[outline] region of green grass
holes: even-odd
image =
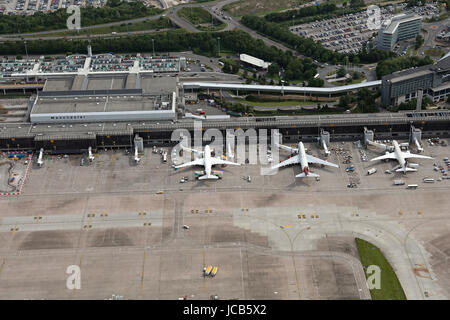
[[[174,27],[169,18],[165,17],[161,17],[160,19],[150,20],[132,23],[125,23],[118,25],[106,27],[102,27],[89,29],[83,29],[78,31],[74,31],[58,32],[39,35],[42,37],[65,36],[73,36],[91,34],[108,34],[112,32],[128,32],[159,29],[174,28]]]
[[[260,106],[264,107],[264,106],[268,107],[281,106],[305,105],[317,105],[318,102],[316,101],[291,100],[285,101],[262,102],[247,101],[247,100],[239,98],[235,99],[233,99],[243,104],[249,105],[252,106]],[[324,104],[324,101],[319,103]]]
[[[406,296],[394,271],[389,263],[384,256],[380,249],[368,242],[359,238],[355,238],[356,243],[363,267],[374,265],[379,266],[381,270],[381,289],[374,289],[370,290],[371,296],[373,300],[406,300]],[[366,273],[366,278],[368,277]]]
[[[296,5],[299,1],[293,0],[276,1],[270,0],[245,0],[231,3],[224,6],[223,9],[226,12],[235,17],[239,17],[248,14],[254,14],[258,15],[263,14],[267,14],[272,12],[276,12],[285,9],[289,9]]]
[[[362,82],[367,79],[364,77],[357,79],[353,79],[350,81],[349,82],[345,81],[344,82],[342,81],[333,82],[334,85],[339,86],[349,85],[353,84],[357,84]]]
[[[196,28],[201,31],[210,32],[215,32],[220,31],[226,28],[226,24],[222,23],[221,24],[215,25],[210,25],[206,26],[202,25],[197,25]]]
[[[313,115],[334,114],[341,114],[344,112],[333,109],[330,109],[326,111],[321,111],[319,112],[315,110],[305,110],[297,109],[299,110],[281,111],[259,111],[255,110],[251,113],[255,116],[284,116],[305,115]]]
[[[425,54],[430,56],[439,57],[443,55],[444,53],[441,49],[435,48],[431,48],[424,51]]]
[[[177,15],[187,20],[193,24],[196,25],[198,24],[211,23],[212,19],[212,15],[209,12],[202,8],[198,7],[192,7],[190,8],[186,7],[181,9],[177,12]]]

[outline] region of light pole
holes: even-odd
[[[220,57],[220,37],[218,37],[218,47],[219,59]]]
[[[292,17],[292,27],[294,27],[294,23],[295,13]]]
[[[24,40],[25,49],[26,53],[26,57],[28,61],[28,59],[27,44],[27,42],[28,41]]]
[[[153,57],[155,57],[155,53],[154,44],[154,39],[152,39],[153,55]]]
[[[285,81],[284,80],[280,80],[282,84],[282,94],[284,97],[284,83]]]
[[[27,63],[29,59],[28,58],[27,46],[26,43],[27,43],[25,39],[24,42],[26,54],[26,57]],[[28,83],[28,74],[27,72],[26,80]]]

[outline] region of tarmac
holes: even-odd
[[[202,168],[172,169],[170,161],[163,163],[160,155],[146,149],[139,164],[134,163],[132,155],[126,155],[123,150],[99,150],[93,162],[86,166],[80,166],[81,154],[67,157],[46,156],[42,167],[36,166],[36,154],[20,196],[8,196],[0,199],[0,299],[107,299],[113,296],[125,299],[208,299],[214,294],[221,299],[371,299],[354,239],[358,237],[370,241],[381,249],[396,272],[408,299],[448,299],[450,295],[449,255],[450,251],[450,219],[448,215],[450,179],[428,183],[421,182],[425,176],[438,178],[441,174],[433,170],[433,163],[442,164],[442,159],[450,154],[450,147],[430,146],[423,140],[424,154],[433,156],[437,160],[419,160],[418,172],[385,174],[385,170],[396,165],[392,162],[362,162],[357,144],[333,142],[330,147],[331,153],[327,160],[339,164],[340,168],[310,166],[310,170],[321,175],[320,180],[294,178],[300,172],[299,166],[285,167],[274,175],[260,175],[260,165],[229,166],[215,169],[223,171],[223,179],[215,181],[197,181],[192,173]],[[72,265],[80,266],[81,289],[67,289],[67,268]],[[203,277],[203,268],[210,265],[219,267],[216,277]],[[343,160],[345,155],[352,155],[353,174],[346,172]],[[324,158],[317,144],[305,144],[312,154]],[[370,159],[383,153],[368,150],[366,156]],[[401,186],[392,185],[395,179],[404,179],[406,184]],[[369,177],[366,170],[376,166],[377,172]],[[414,190],[407,189],[406,185],[414,183],[420,186]],[[350,180],[357,184],[357,188],[346,188]],[[180,183],[181,177],[189,177],[188,182]],[[281,159],[287,158],[288,154],[280,152]],[[244,180],[251,175],[251,183]]]

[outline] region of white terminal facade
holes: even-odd
[[[65,58],[54,60],[39,59],[34,65],[22,65],[3,63],[2,67],[3,71],[9,72],[12,77],[21,77],[25,75],[29,78],[46,79],[44,88],[34,99],[30,115],[30,122],[35,123],[88,122],[121,121],[146,121],[171,120],[175,119],[177,106],[181,101],[181,87],[175,74],[171,75],[158,75],[162,72],[178,72],[186,69],[186,59],[181,57],[158,56],[154,57],[130,56],[118,56],[110,54],[89,55],[73,55]]]

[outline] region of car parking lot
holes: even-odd
[[[88,0],[84,1],[76,0],[5,0],[4,2],[0,2],[0,12],[4,11],[4,14],[20,14],[22,15],[33,14],[36,12],[45,12],[54,11],[61,8],[67,8],[71,5],[82,7],[92,6],[95,7],[105,7],[107,0]],[[1,10],[3,5],[4,10]]]
[[[294,26],[290,28],[291,32],[307,38],[311,38],[316,42],[320,43],[325,47],[332,50],[344,53],[358,52],[366,41],[371,37],[374,31],[369,29],[367,26],[367,21],[368,17],[367,13],[365,11],[357,13],[345,15],[334,19],[323,20],[301,25]],[[393,16],[385,9],[381,10],[383,21]]]
[[[8,76],[14,73],[22,73],[33,69],[34,65],[36,62],[36,60],[20,60],[4,59],[0,59],[0,74],[4,76]]]
[[[331,50],[343,53],[356,53],[360,51],[362,47],[372,36],[378,30],[371,30],[367,25],[369,16],[365,10],[357,13],[347,14],[336,18],[323,20],[304,24],[296,25],[289,28],[291,32],[297,35],[312,39],[316,42],[320,43],[325,47]],[[439,10],[435,5],[431,4],[421,7],[406,8],[406,4],[391,6],[381,8],[381,22],[391,19],[399,10],[406,14],[416,14],[421,16],[426,19],[438,14]]]

